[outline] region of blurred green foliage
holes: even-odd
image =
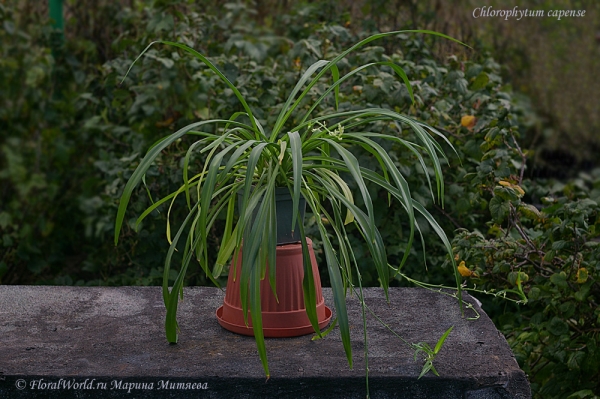
[[[294,3],[267,1],[198,5],[190,1],[66,1],[66,39],[63,45],[56,42],[43,5],[33,1],[8,1],[0,4],[0,191],[0,283],[13,284],[160,285],[166,249],[166,208],[146,218],[138,233],[133,230],[134,219],[128,220],[116,249],[111,239],[118,199],[124,185],[146,149],[159,138],[195,120],[230,114],[241,108],[234,95],[195,61],[163,46],[153,48],[121,83],[127,69],[146,45],[157,38],[183,42],[209,55],[246,97],[263,124],[272,123],[281,99],[286,97],[303,69],[319,58],[328,58],[370,32],[408,26],[431,27],[463,39],[484,40],[466,25],[443,25],[455,11],[410,1],[361,1],[349,8],[332,1]],[[454,241],[455,256],[472,274],[464,279],[466,287],[504,293],[525,305],[480,296],[485,308],[508,339],[538,398],[591,398],[600,394],[600,314],[598,308],[600,263],[600,172],[594,170],[562,183],[553,180],[531,179],[531,161],[537,154],[527,147],[545,126],[527,97],[513,92],[506,79],[506,70],[487,52],[470,53],[429,37],[401,36],[350,55],[344,68],[370,61],[390,60],[402,66],[412,80],[416,101],[413,105],[406,89],[388,70],[364,70],[342,88],[340,108],[351,110],[356,104],[381,106],[407,113],[440,129],[457,149],[457,154],[447,151],[445,204],[434,203],[426,190],[431,171],[423,170],[414,155],[389,144],[386,148],[409,182],[415,196],[431,211]],[[147,186],[133,196],[131,219],[156,199],[179,186],[180,167],[187,145],[172,146],[147,174]],[[417,241],[404,273],[431,284],[453,283],[450,263],[424,221],[419,221],[428,258],[425,265],[422,245]],[[387,196],[372,192],[382,212],[376,216],[393,265],[402,257],[407,230],[402,209],[387,208]],[[378,285],[369,254],[357,232],[352,239],[366,285]],[[188,271],[187,285],[204,284],[207,280],[198,269]],[[383,11],[404,8],[410,12],[392,15]],[[315,224],[310,215],[306,222],[309,235]],[[313,239],[318,259],[321,263],[320,243]],[[323,89],[316,85],[312,97],[318,97]],[[362,156],[361,165],[375,161]],[[587,119],[593,112],[581,111]]]

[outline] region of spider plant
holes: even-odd
[[[156,202],[139,216],[138,223],[162,204],[170,202],[169,213],[177,196],[186,196],[187,216],[173,237],[168,226],[167,234],[170,245],[165,262],[162,292],[166,309],[166,335],[169,342],[177,343],[178,331],[176,316],[179,297],[183,296],[184,277],[192,258],[196,259],[209,278],[215,283],[225,264],[242,246],[241,296],[244,315],[249,311],[259,354],[267,377],[269,372],[262,328],[260,292],[260,281],[267,277],[274,293],[276,285],[274,266],[266,273],[266,264],[276,264],[275,187],[288,187],[295,210],[302,195],[316,221],[327,265],[341,337],[350,367],[352,360],[349,325],[345,299],[348,289],[361,278],[346,231],[348,223],[357,226],[363,236],[375,264],[381,285],[387,298],[390,280],[406,261],[418,227],[414,213],[421,214],[432,226],[450,255],[452,251],[446,235],[428,211],[412,197],[408,183],[380,142],[391,141],[411,152],[425,170],[433,169],[434,183],[427,177],[431,196],[443,198],[444,185],[440,160],[446,156],[437,140],[451,144],[439,131],[412,118],[384,108],[367,108],[343,112],[337,111],[340,86],[366,68],[388,67],[405,83],[414,102],[413,92],[408,77],[402,68],[389,61],[374,62],[356,66],[342,77],[336,64],[351,52],[375,40],[408,32],[432,34],[455,40],[432,31],[412,30],[377,34],[364,39],[329,61],[319,60],[306,69],[284,103],[273,126],[262,126],[240,92],[208,58],[186,45],[167,41],[152,42],[138,57],[134,63],[153,45],[160,43],[179,48],[195,57],[213,71],[236,95],[244,109],[225,119],[202,120],[191,124],[164,138],[150,148],[128,181],[121,197],[116,220],[115,239],[116,245],[132,191],[144,180],[145,173],[162,151],[184,135],[193,135],[199,138],[189,146],[184,162],[181,188]],[[384,243],[375,223],[373,204],[368,185],[374,185],[387,192],[389,201],[398,201],[405,210],[410,232],[402,260],[396,270],[388,264]],[[303,289],[306,311],[315,331],[319,335],[314,282],[303,225],[296,212],[293,216],[292,227],[298,223],[304,261]],[[219,215],[225,215],[225,224],[215,265],[209,265],[207,238]],[[181,239],[185,240],[182,262],[176,279],[169,290],[169,273],[174,252]],[[361,166],[351,149],[365,151],[377,161],[380,170],[371,170]],[[304,101],[312,87],[327,79],[328,88],[307,110]],[[315,116],[315,111],[328,95],[335,99],[335,111]],[[204,154],[204,161],[197,173],[190,175],[190,156],[196,152]],[[408,141],[400,134],[403,128],[411,129],[416,140]],[[355,187],[363,205],[357,206],[350,185]],[[374,124],[385,125],[385,130],[376,132],[371,128]],[[454,267],[457,285],[460,291],[460,276]]]

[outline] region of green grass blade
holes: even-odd
[[[131,176],[126,185],[121,196],[115,224],[114,243],[117,245],[125,214],[126,209],[133,191],[138,185],[148,169],[161,152],[168,146],[195,128],[204,125],[223,122],[222,120],[213,120],[211,121],[203,121],[191,124],[168,136],[159,143],[149,150]]]
[[[277,222],[276,209],[275,186],[275,180],[279,166],[280,165],[276,164],[274,170],[270,171],[270,177],[268,181],[264,202],[266,207],[265,213],[266,219],[265,224],[261,227],[263,227],[262,251],[265,257],[264,266],[268,265],[269,274],[268,276],[271,289],[278,303],[279,301],[276,286],[276,274],[277,266],[276,262],[277,240]]]
[[[322,139],[326,142],[333,148],[335,149],[342,158],[350,173],[357,185],[361,193],[364,202],[371,227],[371,231],[374,232],[374,228],[375,224],[374,219],[373,204],[368,190],[363,179],[358,161],[354,155],[335,141],[330,139]]]
[[[178,337],[178,326],[176,318],[178,299],[177,290],[178,288],[175,283],[170,293],[168,287],[171,260],[182,233],[191,220],[197,207],[195,207],[188,215],[174,238],[171,244],[166,257],[163,275],[163,283],[162,287],[163,299],[168,316],[165,320],[165,330],[167,341],[171,343],[177,343]],[[178,279],[181,274],[180,272]]]
[[[339,175],[335,173],[331,170],[325,167],[322,167],[317,169],[318,172],[325,174],[338,185],[341,189],[343,194],[350,203],[354,203],[352,192],[346,183]],[[354,221],[354,215],[349,208],[347,209],[346,216],[344,220],[343,224],[346,225]]]
[[[263,330],[261,307],[260,278],[260,272],[257,267],[251,269],[250,284],[250,310],[254,334],[258,352],[267,378],[270,377]]]
[[[331,323],[329,327],[324,331],[319,334],[317,334],[310,339],[313,341],[325,338],[328,334],[332,332],[335,327],[337,326],[338,322],[337,316]]]
[[[414,103],[414,97],[412,87],[406,74],[401,67],[391,62],[384,61],[382,62],[377,62],[365,64],[357,67],[341,78],[339,78],[339,71],[336,65],[332,66],[332,70],[334,77],[334,81],[323,93],[317,100],[315,100],[310,108],[301,119],[300,125],[304,124],[308,118],[320,103],[333,91],[335,91],[336,105],[335,109],[338,109],[339,88],[342,83],[363,70],[373,66],[379,66],[379,65],[391,67],[401,78],[404,82]],[[297,126],[292,130],[298,130]]]
[[[199,140],[201,141],[194,142],[188,149],[184,158],[183,173],[182,172],[183,177],[185,197],[186,197],[186,202],[188,206],[188,209],[191,209],[191,198],[189,190],[189,172],[188,174],[189,166],[189,161],[192,153],[196,146],[200,145],[204,140]]]
[[[428,34],[448,39],[469,47],[463,43],[451,37],[434,31],[426,30],[405,30],[401,31],[395,31],[376,34],[366,38],[360,41],[351,47],[342,52],[328,63],[324,65],[322,69],[317,74],[309,83],[293,105],[290,107],[289,103],[286,104],[281,113],[271,138],[276,137],[276,136],[287,119],[303,98],[325,73],[332,69],[342,59],[352,52],[375,40],[391,36],[396,36],[405,33],[419,33]]]
[[[265,275],[266,263],[260,263],[261,259],[266,261],[266,256],[261,256],[260,250],[263,246],[263,233],[265,229],[269,229],[273,227],[267,225],[270,203],[268,197],[270,193],[274,197],[274,182],[271,181],[267,186],[258,187],[252,195],[253,206],[258,206],[258,212],[251,224],[250,228],[246,228],[244,235],[244,247],[242,253],[242,270],[240,282],[240,287],[242,307],[246,324],[247,320],[248,298],[247,300],[248,286],[251,287],[255,283],[252,279],[256,278],[260,279]],[[250,304],[251,314],[253,307],[257,305],[252,303],[253,299],[252,293],[250,293]],[[252,216],[254,215],[245,215],[245,217]],[[269,185],[271,189],[269,193]],[[254,316],[252,319],[254,324]]]
[[[412,198],[409,186],[403,175],[399,171],[385,149],[373,140],[358,134],[348,134],[348,136],[353,137],[365,143],[377,153],[379,158],[384,164],[395,183],[402,197],[401,203],[406,204],[405,209],[408,215],[410,232],[407,247],[411,248],[414,239],[415,227],[415,221],[413,209],[410,205],[412,201]],[[409,251],[405,251],[400,267],[402,267],[408,259]],[[386,177],[382,178],[387,181]]]
[[[225,263],[231,255],[235,246],[235,241],[233,231],[233,224],[235,209],[235,190],[232,190],[228,204],[226,216],[226,221],[222,239],[217,258],[212,274],[215,279],[220,276],[224,267]]]
[[[302,143],[298,132],[290,132],[288,135],[290,142],[290,147],[292,156],[293,178],[292,205],[295,211],[299,206],[301,189],[302,171],[302,160],[303,156],[302,151]],[[297,215],[294,210],[292,220],[292,228],[296,227]]]
[[[235,164],[243,161],[243,159],[247,158],[247,152],[250,147],[259,142],[255,140],[250,140],[237,148],[228,161],[223,171],[224,176],[232,169]]]
[[[363,217],[364,213],[352,203],[348,202],[345,196],[334,187],[330,187],[332,195],[336,196],[354,215],[354,217],[359,224],[365,236],[365,240],[370,250],[379,275],[380,282],[388,299],[389,277],[389,271],[387,267],[387,258],[385,248],[380,234],[375,225],[374,218],[373,206],[370,195],[360,171],[360,167],[357,160],[350,152],[334,141],[330,139],[322,139],[327,142],[339,153],[350,173],[359,187],[368,213]]]
[[[462,278],[458,270],[454,257],[451,244],[442,228],[433,217],[421,204],[414,200],[413,201],[413,207],[425,218],[436,233],[444,245],[449,257],[454,273],[456,284],[458,301],[462,312],[464,312],[462,296]]]
[[[227,239],[228,240],[223,240],[220,248],[217,257],[216,263],[213,269],[213,277],[216,278],[220,275],[226,263],[232,255],[236,247],[237,241],[236,237],[238,225],[236,225],[231,234]]]
[[[167,296],[166,304],[166,310],[165,329],[168,342],[175,343],[177,342],[177,335],[178,325],[176,318],[179,298],[183,299],[183,286],[184,280],[188,267],[193,255],[193,251],[190,250],[186,253],[182,262],[180,271],[174,283],[170,292]],[[191,247],[197,247],[200,243],[200,238],[198,237],[191,245]],[[213,279],[213,283],[217,283]]]
[[[169,278],[171,261],[177,245],[182,234],[186,227],[192,219],[194,214],[197,210],[197,207],[194,207],[188,215],[180,227],[176,235],[171,243],[165,259],[164,269],[163,274],[163,283],[162,287],[163,299],[166,305],[168,301],[168,293],[169,295],[168,286]]]
[[[200,212],[199,216],[200,238],[202,243],[204,260],[203,264],[206,266],[208,263],[208,250],[207,241],[208,233],[207,216],[216,186],[217,177],[219,172],[219,169],[225,155],[235,148],[235,144],[225,148],[213,157],[208,168],[208,172],[200,194]]]
[[[303,224],[301,221],[299,225],[302,250],[304,273],[302,287],[303,285],[303,294],[305,307],[308,318],[315,332],[320,336],[320,332],[317,312],[316,291],[314,276],[312,268],[312,263],[304,230]],[[296,212],[300,218],[300,211],[298,208],[294,208]]]
[[[252,190],[252,186],[255,181],[256,166],[260,157],[262,152],[269,143],[261,142],[253,148],[248,157],[246,170],[246,174],[244,180],[244,185],[242,191],[243,193],[240,206],[240,215],[246,215],[248,203]],[[244,235],[245,230],[246,218],[242,218],[239,225],[240,227],[239,234]]]
[[[185,187],[183,186],[176,191],[166,196],[155,202],[149,207],[140,215],[136,221],[135,227],[136,231],[137,231],[141,222],[151,213],[155,210],[161,205],[180,194],[184,191]],[[192,186],[198,183],[197,182],[190,185]]]
[[[329,63],[329,61],[319,60],[310,66],[303,74],[290,94],[279,114],[270,137],[270,141],[274,141],[282,128],[286,120],[296,107],[300,100],[299,98],[293,106],[290,106],[299,91],[316,71]]]
[[[350,369],[353,367],[352,350],[348,315],[346,305],[346,293],[340,272],[340,267],[331,242],[324,225],[318,216],[317,219],[317,225],[319,229],[322,241],[322,247],[325,254],[327,267],[330,279],[336,313],[340,327],[341,338]],[[315,215],[319,215],[320,206],[315,203],[312,196],[308,195],[306,198],[307,202]]]
[[[339,84],[336,83],[340,80],[340,76],[339,69],[336,64],[332,64],[334,65],[331,65],[332,76],[333,80],[334,92],[335,110],[338,110],[339,106]]]

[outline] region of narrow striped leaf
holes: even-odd
[[[343,345],[350,368],[353,368],[352,350],[350,334],[349,322],[346,304],[346,294],[340,272],[340,267],[331,242],[327,232],[320,218],[316,218],[317,223],[322,241],[322,247],[325,254],[326,263],[330,279],[336,313],[340,327],[340,332]],[[315,202],[312,195],[305,195],[307,203],[316,215],[320,215],[319,208]]]
[[[293,174],[293,181],[292,204],[294,210],[298,209],[299,205],[301,187],[302,165],[302,144],[298,132],[290,132],[288,135],[290,142],[290,146],[292,158]],[[292,229],[296,226],[297,217],[296,212],[293,212],[292,221]]]
[[[195,128],[206,125],[223,122],[222,120],[212,120],[210,121],[203,121],[191,124],[168,136],[159,143],[149,150],[131,176],[126,185],[120,198],[119,206],[115,223],[115,230],[114,239],[115,245],[117,245],[121,228],[124,218],[126,209],[132,193],[156,158],[165,148]]]

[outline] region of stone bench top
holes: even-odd
[[[354,367],[349,368],[337,326],[324,340],[311,340],[312,335],[294,338],[266,339],[271,379],[266,380],[253,337],[240,336],[223,329],[217,322],[215,311],[223,303],[224,291],[210,287],[185,288],[184,301],[180,303],[178,315],[180,330],[178,345],[169,345],[164,336],[164,307],[160,287],[106,287],[0,286],[0,398],[76,397],[179,398],[193,397],[362,398],[366,397],[363,327],[360,304],[354,296],[347,299],[351,327]],[[386,302],[382,289],[371,288],[364,290],[367,306],[409,343],[427,342],[433,349],[437,341],[450,326],[455,326],[434,362],[439,378],[431,373],[417,380],[423,364],[422,355],[415,362],[413,351],[371,315],[367,317],[369,377],[369,389],[372,398],[531,398],[530,388],[525,375],[518,365],[505,339],[472,297],[464,296],[482,316],[476,320],[468,320],[476,313],[468,308],[462,318],[457,300],[449,296],[417,288],[390,288],[390,303]],[[325,288],[323,292],[327,305],[333,309],[332,290]]]

